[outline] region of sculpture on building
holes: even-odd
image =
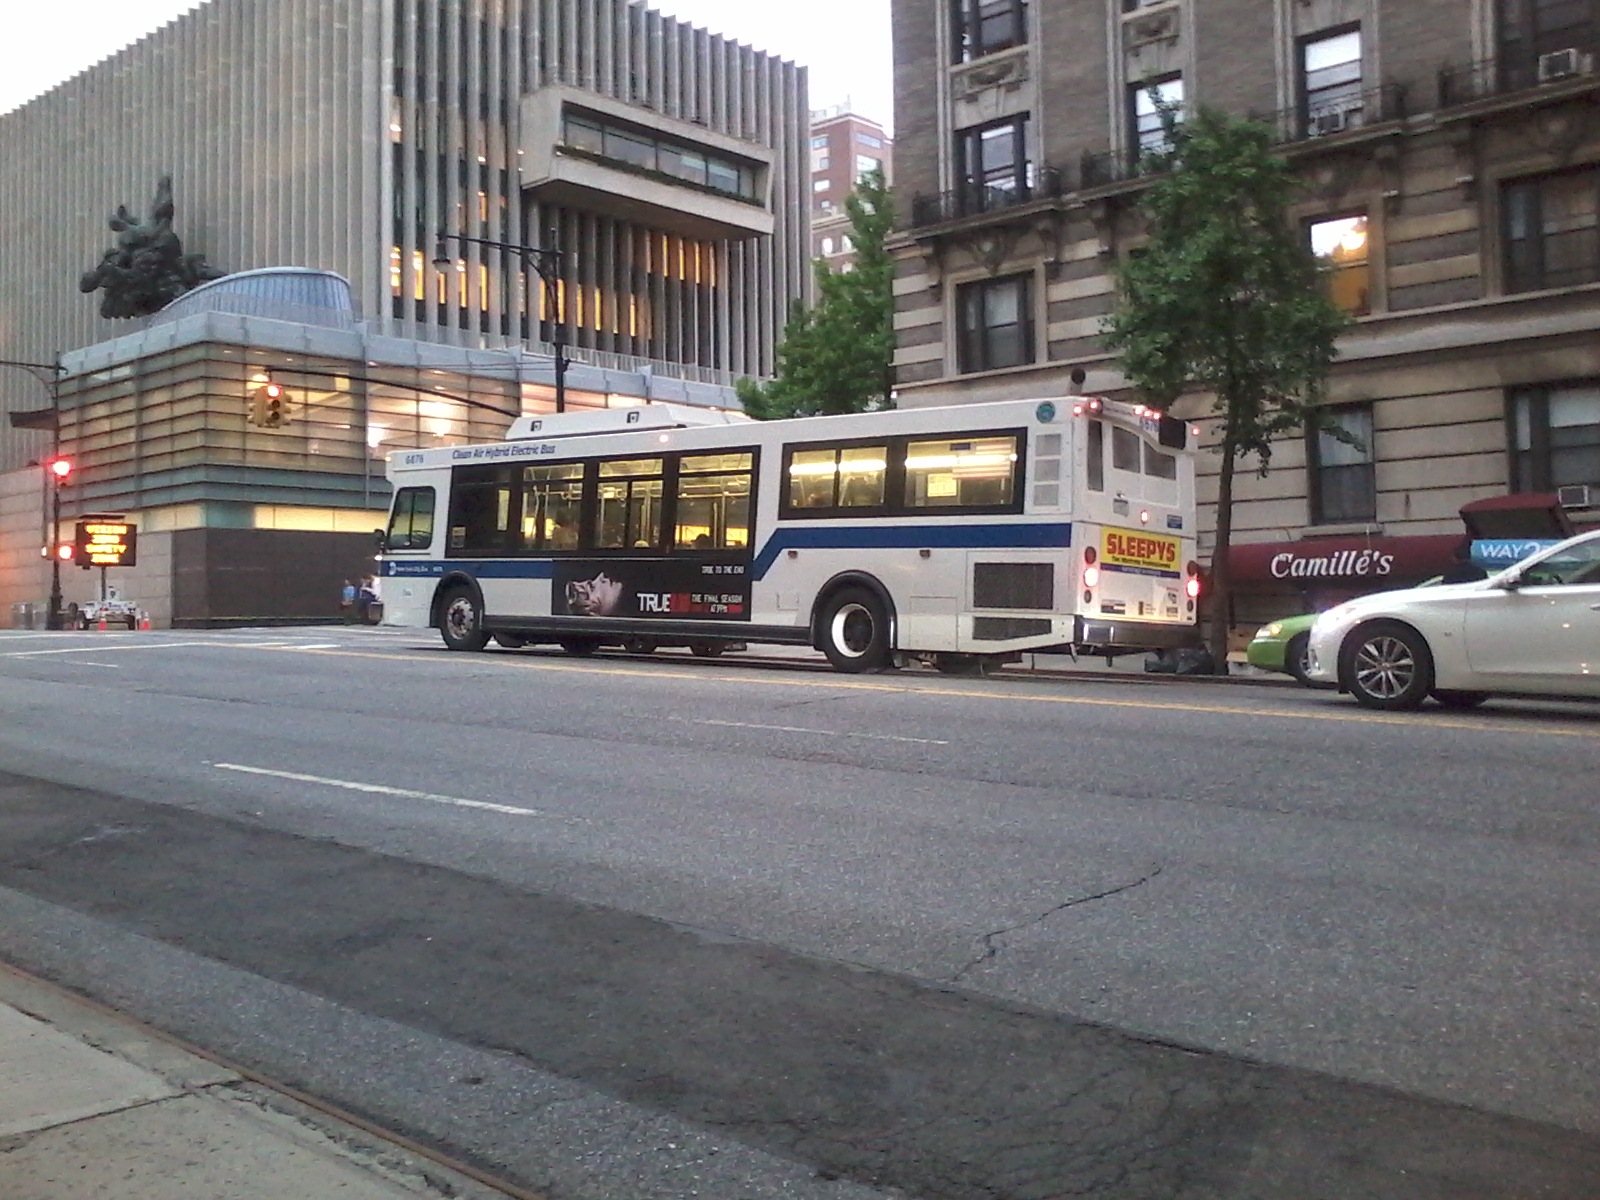
[[[227,273],[206,263],[203,254],[183,254],[181,242],[171,226],[175,210],[170,175],[160,179],[148,221],[139,221],[121,204],[107,222],[116,235],[115,245],[105,253],[97,267],[81,276],[80,289],[85,294],[104,289],[99,314],[108,319],[130,318],[150,315],[202,282],[223,277]]]

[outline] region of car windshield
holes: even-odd
[[[1516,576],[1523,585],[1539,586],[1600,583],[1600,537],[1556,547],[1548,555],[1525,566]]]

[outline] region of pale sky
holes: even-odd
[[[889,0],[683,0],[658,0],[652,7],[810,68],[810,102],[813,109],[848,103],[862,115],[892,128]],[[196,0],[3,0],[6,33],[0,55],[0,113],[8,112],[196,6]]]

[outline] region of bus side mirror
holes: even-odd
[[[374,529],[374,536],[377,547],[380,551],[387,548],[387,537],[386,530],[382,528]]]
[[[1158,423],[1158,441],[1161,446],[1181,450],[1187,447],[1188,426],[1187,422],[1165,414],[1161,414]]]

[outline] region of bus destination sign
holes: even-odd
[[[117,520],[91,519],[77,522],[75,534],[75,559],[81,566],[119,567],[136,565],[137,528],[133,523]]]

